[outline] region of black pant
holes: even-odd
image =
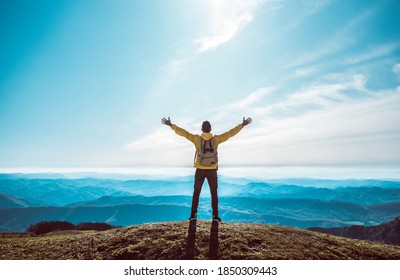
[[[196,169],[194,185],[194,191],[192,200],[192,204],[191,213],[196,214],[197,212],[201,190],[205,179],[207,178],[208,183],[210,188],[211,197],[211,201],[213,213],[214,216],[218,216],[218,196],[217,192],[218,186],[217,169]]]

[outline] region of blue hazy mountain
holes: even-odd
[[[26,199],[40,200],[44,201],[48,205],[60,206],[76,202],[95,199],[104,196],[127,196],[136,195],[151,196],[174,195],[191,195],[193,182],[189,181],[173,181],[151,180],[128,180],[124,181],[120,180],[102,179],[89,178],[81,179],[33,179],[18,178],[14,179],[0,179],[0,193],[22,197]]]
[[[18,208],[36,206],[46,205],[46,203],[42,201],[30,200],[23,198],[0,193],[0,208]]]
[[[354,225],[346,227],[336,228],[325,228],[311,227],[307,229],[309,230],[334,235],[356,239],[375,241],[396,245],[400,245],[400,217],[399,217],[386,223],[374,226],[370,226]]]
[[[28,200],[37,201],[42,201],[44,205],[61,206],[80,201],[91,200],[105,196],[158,196],[182,195],[187,196],[192,194],[193,181],[188,178],[182,178],[166,180],[124,180],[91,178],[75,179],[48,179],[26,178],[19,175],[0,175],[0,193],[18,197]],[[248,182],[238,179],[223,178],[219,184],[219,196],[266,198],[300,198],[316,199],[328,201],[344,201],[367,205],[400,201],[400,182],[394,181],[366,180],[346,180],[336,181],[336,187],[332,188],[333,180],[323,180],[299,179],[300,183],[315,184],[311,188],[295,184],[295,179],[287,180],[293,184],[262,182]],[[210,196],[205,183],[203,195]],[[322,187],[322,182],[326,182],[330,187]],[[356,183],[356,187],[350,185]]]
[[[148,205],[135,204],[131,205],[125,205],[98,207],[42,207],[16,208],[0,209],[0,232],[12,232],[25,231],[29,225],[37,223],[41,221],[67,221],[75,224],[83,222],[104,222],[115,225],[120,225],[125,226],[135,224],[139,224],[151,222],[172,221],[184,220],[189,210],[187,207],[170,205]]]
[[[67,177],[51,174],[48,179],[44,173],[39,176],[18,174],[0,174],[0,231],[23,231],[30,225],[41,221],[64,220],[75,223],[84,222],[106,222],[121,226],[149,222],[184,220],[189,216],[193,186],[193,177],[187,177],[164,180],[130,180],[95,178],[83,178],[71,179]],[[381,224],[400,216],[400,182],[380,180],[330,180],[298,179],[270,180],[265,182],[221,177],[219,186],[220,210],[223,221],[240,222],[253,222],[285,225],[303,228],[312,227],[344,227],[352,225],[361,225],[368,226]],[[209,192],[207,183],[205,183],[199,207],[199,219],[209,219],[211,215]]]
[[[400,215],[400,202],[368,205],[360,205],[355,203],[340,201],[327,201],[312,199],[294,199],[290,198],[276,199],[241,197],[219,197],[219,206],[221,210],[221,214],[233,221],[244,221],[279,223],[279,218],[292,219],[296,220],[296,226],[301,227],[309,221],[325,221],[326,224],[332,225],[336,223],[349,224],[375,225],[387,221]],[[133,196],[131,197],[104,197],[94,200],[75,203],[68,205],[73,207],[92,206],[113,206],[127,204],[166,205],[176,205],[190,207],[191,203],[191,196],[161,196],[155,197]],[[210,198],[201,198],[199,208],[203,213],[211,213]]]
[[[220,197],[220,211],[222,219],[227,222],[246,222],[263,223],[284,225],[302,228],[313,227],[342,227],[355,224],[362,225],[374,225],[386,222],[400,215],[400,202],[366,206],[347,202],[335,201],[326,201],[307,199],[264,199],[240,197]],[[32,207],[0,209],[0,231],[23,231],[30,225],[41,221],[62,220],[74,223],[87,222],[105,222],[115,225],[123,226],[150,222],[186,220],[190,212],[191,196],[171,196],[151,197],[135,196],[133,197],[105,197],[92,201],[77,203],[73,206],[55,207]],[[210,198],[204,197],[200,200],[198,219],[211,219]]]

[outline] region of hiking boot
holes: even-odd
[[[212,221],[215,222],[221,222],[222,221],[220,217],[217,215],[218,216],[213,216],[213,217]]]
[[[191,214],[191,215],[188,220],[192,221],[196,221],[197,219],[197,215],[195,214]]]

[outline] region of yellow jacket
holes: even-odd
[[[214,140],[215,148],[218,148],[218,145],[226,141],[230,138],[234,136],[239,132],[240,132],[243,127],[242,123],[238,125],[234,128],[220,135],[214,135],[211,133],[206,133],[204,132],[200,135],[196,135],[192,134],[185,130],[179,127],[174,124],[173,123],[171,127],[175,132],[175,133],[186,138],[194,144],[197,152],[198,151],[199,151],[201,143],[201,138],[205,139],[203,140],[208,140],[214,137]],[[196,156],[195,160],[194,167],[200,169],[218,169],[218,164],[217,164],[210,166],[203,166],[199,164],[197,157],[197,153],[196,151]]]

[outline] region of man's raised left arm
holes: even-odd
[[[238,125],[234,128],[230,130],[229,131],[215,137],[218,139],[218,144],[222,143],[226,141],[230,138],[234,136],[241,131],[241,129],[252,122],[252,118],[247,118],[247,119],[243,117],[243,119],[242,123]]]

